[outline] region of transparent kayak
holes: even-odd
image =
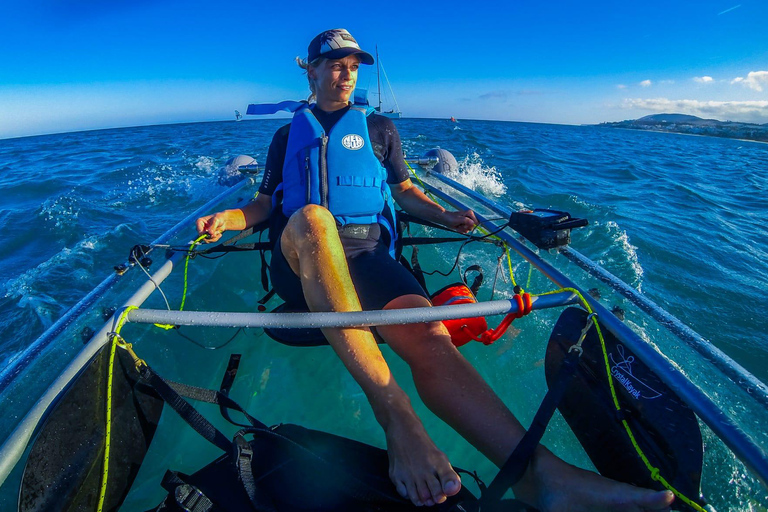
[[[704,506],[720,510],[753,510],[767,499],[768,465],[765,426],[768,422],[768,388],[718,349],[641,294],[578,252],[577,230],[572,241],[546,250],[531,242],[530,226],[511,223],[517,212],[459,184],[435,166],[415,173],[414,181],[438,202],[457,209],[473,208],[481,223],[476,242],[423,243],[402,249],[407,260],[418,246],[419,265],[425,270],[456,268],[449,276],[426,275],[430,292],[462,280],[478,264],[486,275],[472,303],[415,310],[344,313],[272,313],[281,301],[267,295],[262,278],[259,250],[200,255],[193,222],[199,216],[236,205],[256,191],[257,181],[248,175],[148,245],[74,307],[0,374],[2,426],[0,456],[0,500],[3,510],[98,510],[98,504],[78,497],[78,488],[61,475],[58,482],[37,481],[39,485],[66,489],[55,502],[31,500],[36,490],[23,486],[41,454],[33,446],[59,404],[97,356],[114,344],[116,329],[135,354],[166,380],[217,390],[234,354],[241,354],[237,376],[227,395],[266,425],[293,423],[384,448],[384,437],[361,390],[328,346],[298,347],[274,342],[265,329],[374,325],[483,317],[492,327],[520,309],[515,297],[516,284],[532,295],[532,312],[517,321],[492,344],[471,342],[459,348],[524,425],[530,425],[548,389],[548,343],[564,307],[593,311],[606,335],[622,346],[622,361],[606,353],[606,376],[615,388],[646,398],[665,385],[692,414],[700,430],[703,459],[699,495],[687,496],[698,505],[680,505],[684,511]],[[166,406],[149,446],[130,476],[130,488],[106,500],[123,511],[142,511],[157,506],[167,493],[159,483],[168,469],[192,474],[222,454],[220,449],[207,442]],[[414,398],[413,404],[432,438],[456,465],[473,471],[488,484],[499,470]],[[581,441],[589,421],[574,429],[567,413],[556,413],[546,428],[542,442],[566,461],[591,470],[600,465]],[[380,346],[396,378],[410,396],[417,397],[407,366],[384,345]],[[90,478],[100,482],[104,477],[104,434],[101,428],[94,430],[96,455],[88,459]],[[239,429],[224,420],[215,405],[194,405],[227,436]],[[110,391],[98,386],[82,397],[84,410],[108,400]],[[434,227],[414,224],[408,236],[427,240],[447,237]],[[631,365],[635,360],[659,379],[657,386],[636,380]],[[72,439],[79,439],[88,425],[104,423],[99,411],[80,425],[72,424]],[[671,444],[696,435],[681,431]],[[110,426],[119,440],[120,423]],[[654,463],[644,465],[652,477]],[[527,214],[546,218],[547,212]],[[421,163],[434,165],[434,157]]]

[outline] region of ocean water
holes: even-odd
[[[458,181],[510,207],[552,207],[590,220],[590,226],[574,232],[572,246],[639,290],[718,347],[761,380],[768,383],[768,174],[768,145],[744,141],[602,128],[498,122],[403,119],[397,122],[406,154],[416,156],[437,145],[452,152],[460,163]],[[0,359],[3,368],[65,312],[125,260],[132,245],[150,242],[225,187],[217,184],[218,170],[230,156],[247,153],[263,163],[272,134],[285,121],[265,120],[141,127],[0,140],[0,216],[5,250],[0,253]],[[725,510],[764,510],[751,507],[765,501],[765,490],[719,451],[708,463],[725,465],[721,474],[704,484],[708,495]],[[510,387],[535,368],[543,356],[542,347],[510,343],[491,353],[496,364],[509,370],[502,374],[489,371],[486,376],[500,388]],[[642,323],[643,334],[684,368],[695,365],[694,356],[686,353],[675,359],[676,347],[657,341],[654,328]],[[303,357],[295,354],[263,370],[254,385],[264,386],[264,378],[294,371],[284,361]],[[427,252],[427,265],[444,267],[456,255]],[[725,482],[739,486],[738,499],[717,491]],[[250,276],[237,284],[258,286],[258,276]],[[486,273],[493,271],[496,256],[487,254]],[[521,264],[515,267],[524,282],[529,267]],[[222,292],[221,309],[227,309],[227,293]],[[354,386],[347,383],[341,386],[354,396]],[[565,273],[578,271],[565,265]]]

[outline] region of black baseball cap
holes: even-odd
[[[344,29],[332,29],[321,33],[310,42],[308,49],[308,56],[307,61],[311,62],[321,57],[329,59],[341,59],[350,55],[358,55],[362,64],[372,65],[375,61],[373,57],[368,53],[360,49],[359,45],[349,32]]]

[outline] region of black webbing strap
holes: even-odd
[[[259,253],[260,257],[260,273],[261,283],[264,291],[268,292],[270,291],[269,284],[269,270],[270,268],[266,260],[265,254],[265,250],[261,250]]]
[[[219,431],[206,419],[201,415],[186,401],[166,382],[150,368],[145,365],[140,368],[140,373],[143,379],[155,389],[162,399],[178,413],[183,420],[187,423],[204,438],[224,451],[229,452],[232,448],[232,442],[223,434]]]
[[[404,246],[431,245],[432,244],[456,242],[466,242],[468,237],[441,237],[443,238],[435,237],[401,237],[401,244]]]
[[[259,429],[264,429],[269,428],[264,424],[250,415],[238,404],[226,395],[218,391],[197,387],[175,382],[167,382],[166,384],[170,387],[172,391],[184,397],[195,400],[216,405],[222,407],[240,412],[248,421],[251,425],[241,425],[229,419],[228,415],[224,415],[226,419],[235,425],[240,426],[252,426]]]
[[[223,244],[217,245],[205,250],[199,251],[200,254],[224,253],[235,252],[253,251],[256,250],[262,251],[271,250],[272,246],[269,242],[254,242],[256,243],[251,243],[235,245],[225,245]]]
[[[237,374],[241,358],[241,354],[231,354],[228,364],[227,369],[224,374],[222,380],[219,390],[224,395],[228,396]]]
[[[233,237],[222,243],[222,245],[231,245],[235,244],[239,241],[248,237],[254,234],[259,233],[269,228],[269,220],[266,220],[250,228],[243,230],[239,233]]]
[[[564,393],[576,369],[581,353],[577,350],[571,350],[567,354],[558,374],[557,381],[547,392],[534,418],[530,427],[513,452],[504,464],[481,498],[481,502],[486,503],[496,502],[501,499],[507,490],[522,478],[556,408],[562,399]]]
[[[227,368],[223,376],[221,384],[218,392],[225,397],[229,398],[229,393],[236,377],[241,357],[241,354],[232,354],[230,357]],[[249,426],[234,421],[229,414],[229,407],[220,402],[219,405],[221,415],[228,421],[234,425],[244,427]],[[253,418],[249,418],[249,415],[242,411],[254,427],[253,421],[258,421]]]
[[[200,254],[219,253],[258,250],[271,250],[272,246],[270,242],[259,242],[246,244],[234,245],[239,241],[258,233],[261,233],[269,227],[269,221],[267,220],[252,227],[241,231],[236,235],[219,244],[208,249],[199,251]]]
[[[234,457],[239,481],[246,493],[254,509],[260,512],[275,512],[275,508],[270,498],[259,491],[253,475],[252,462],[254,455],[251,445],[245,440],[244,435],[250,429],[245,429],[235,435],[233,444],[234,450]]]
[[[257,302],[259,311],[265,311],[266,309],[265,304],[274,296],[276,292],[275,292],[274,288],[272,288],[260,299]]]
[[[418,252],[419,250],[417,246],[413,246],[410,261],[411,266],[409,267],[407,261],[401,253],[400,259],[400,263],[407,268],[410,268],[411,272],[424,290],[428,293],[428,289],[426,283],[423,270],[418,259]]]
[[[162,480],[161,485],[165,490],[169,492],[169,499],[172,499],[182,510],[192,512],[210,512],[215,509],[213,502],[197,487],[186,482],[184,475],[171,470],[167,471]]]
[[[397,214],[397,220],[400,222],[411,223],[411,222],[433,228],[439,229],[445,231],[455,232],[445,226],[432,222],[410,214],[401,210]]]

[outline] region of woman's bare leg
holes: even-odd
[[[369,329],[365,328],[322,329],[322,331],[349,371],[362,388],[372,406],[375,416],[385,431],[390,462],[390,476],[401,494],[408,497],[416,505],[430,505],[444,501],[446,496],[455,494],[461,489],[460,480],[443,452],[439,450],[428,436],[421,422],[414,412],[409,399],[395,381]],[[281,237],[282,251],[292,270],[299,276],[307,303],[312,311],[360,311],[361,306],[352,282],[333,216],[324,208],[310,204],[292,215]]]

